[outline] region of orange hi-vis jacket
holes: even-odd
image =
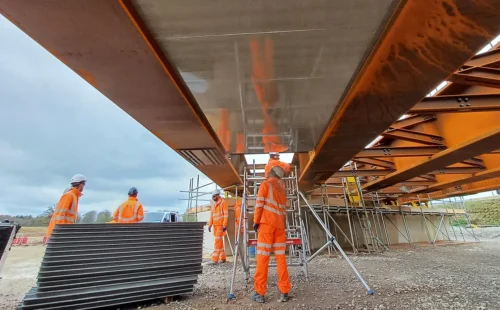
[[[47,231],[46,236],[50,236],[56,224],[75,224],[77,220],[78,208],[78,202],[79,198],[82,194],[79,190],[75,188],[70,189],[65,191],[61,197],[55,209],[50,221]]]
[[[136,197],[129,196],[128,200],[120,205],[115,211],[113,215],[113,220],[118,223],[136,223],[142,221],[144,217],[143,206]]]
[[[211,207],[210,218],[208,224],[208,226],[220,226],[227,227],[228,221],[228,205],[227,203],[224,199],[220,198],[216,202],[212,200],[211,203]]]
[[[235,204],[234,206],[235,216],[235,231],[237,231],[239,226],[239,222],[241,214],[241,208],[242,204],[241,200],[238,199]],[[241,232],[242,234],[244,230],[243,225],[240,230]],[[243,224],[245,222],[244,218],[243,220]]]
[[[264,181],[263,181],[259,188],[256,201],[254,217],[254,224],[266,224],[274,228],[285,229],[286,203],[286,195],[284,187],[279,182],[277,178],[272,177]]]
[[[265,176],[266,178],[270,176],[269,175],[270,172],[273,167],[278,166],[282,168],[284,170],[285,174],[289,174],[291,170],[291,168],[289,164],[272,158],[271,157],[265,167]]]

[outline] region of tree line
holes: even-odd
[[[22,226],[27,226],[31,227],[35,226],[48,226],[53,213],[54,213],[55,205],[53,205],[48,207],[43,213],[37,216],[27,215],[17,215],[13,216],[7,215],[0,215],[0,220],[8,220],[12,222],[16,222]],[[96,211],[90,211],[83,214],[78,213],[77,218],[77,223],[86,224],[100,223],[104,223],[108,222],[112,220],[112,213],[108,210],[98,212]]]

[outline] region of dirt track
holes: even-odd
[[[184,298],[180,302],[154,307],[158,309],[329,309],[490,309],[500,309],[500,300],[497,295],[500,288],[500,238],[496,238],[499,234],[488,234],[495,238],[480,243],[460,245],[417,248],[410,250],[394,250],[376,255],[351,257],[353,261],[375,291],[375,296],[369,296],[343,260],[338,258],[321,257],[310,263],[310,281],[306,283],[304,278],[295,267],[290,269],[293,285],[291,301],[285,304],[276,303],[277,295],[275,272],[271,271],[266,305],[257,305],[250,302],[249,297],[252,285],[245,286],[245,281],[242,272],[238,272],[236,295],[238,300],[226,304],[226,298],[229,288],[231,265],[215,266],[205,266],[194,295]],[[35,278],[44,248],[40,246],[14,248],[9,255],[4,275],[4,279],[0,280],[0,293],[1,309],[13,309],[35,282]]]

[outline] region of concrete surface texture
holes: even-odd
[[[352,261],[375,291],[375,295],[369,296],[347,265],[345,261],[337,257],[322,256],[310,263],[310,281],[306,282],[298,268],[289,268],[293,286],[291,293],[292,300],[285,304],[277,303],[276,273],[271,268],[266,305],[257,305],[248,300],[252,289],[252,279],[247,285],[242,271],[238,269],[235,295],[238,299],[228,303],[226,299],[230,284],[231,264],[212,266],[205,266],[193,296],[188,296],[170,304],[154,306],[159,309],[198,309],[202,310],[223,309],[379,309],[500,309],[500,300],[498,296],[500,284],[500,228],[476,229],[477,234],[483,242],[457,245],[416,247],[412,249],[391,250],[381,254],[351,256]],[[29,289],[33,285],[44,250],[42,246],[14,247],[9,254],[0,285],[0,309],[13,309]],[[141,305],[132,305],[134,310]]]

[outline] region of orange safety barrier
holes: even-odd
[[[28,241],[28,237],[17,237],[13,239],[12,245],[16,246],[21,245],[27,245]]]

